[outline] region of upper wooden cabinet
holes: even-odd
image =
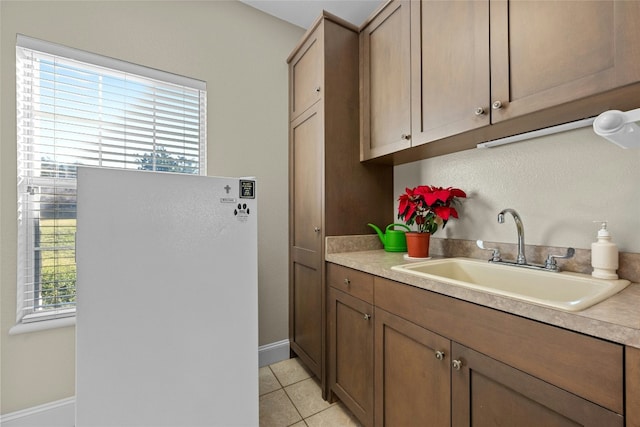
[[[467,1],[411,1],[411,66],[412,96],[411,100],[412,122],[412,144],[417,145],[490,124],[489,113],[490,88],[489,83],[489,0]]]
[[[410,2],[402,0],[391,3],[360,33],[360,62],[361,112],[360,125],[362,146],[361,151],[361,159],[369,159],[410,147],[411,121],[409,104],[411,89],[409,70],[411,53],[410,46]]]
[[[290,84],[289,92],[290,120],[293,120],[315,103],[321,98],[324,83],[322,70],[324,53],[323,46],[324,26],[319,26],[305,41],[291,60],[289,64],[290,74],[289,84]]]
[[[625,109],[638,107],[637,94],[640,80],[640,1],[607,0],[583,2],[567,1],[486,0],[450,1],[425,0],[406,2],[401,0],[388,3],[361,31],[361,130],[362,159],[367,160],[431,142],[446,140],[453,148],[406,150],[415,154],[398,163],[472,147],[478,143],[595,115],[607,109]],[[405,133],[407,113],[410,117],[410,137]],[[409,81],[409,91],[402,83]]]
[[[498,122],[564,103],[574,101],[632,83],[640,80],[640,24],[640,1],[593,1],[583,2],[561,1],[516,1],[492,0],[490,4],[491,86],[493,108],[498,101],[502,107],[492,110],[492,123]]]

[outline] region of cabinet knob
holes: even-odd
[[[458,371],[461,370],[463,364],[461,360],[460,360],[457,359],[452,361],[452,365],[453,369],[458,370]]]
[[[321,89],[320,85],[319,87],[318,85],[315,89],[316,94],[317,93],[320,93]]]
[[[500,100],[493,102],[492,107],[493,110],[500,110],[503,106]]]
[[[371,315],[369,314],[364,314],[364,318],[365,320],[369,320],[371,319]]]
[[[481,116],[485,114],[485,112],[484,108],[481,107],[477,107],[474,112],[476,116]]]
[[[344,280],[344,284],[346,285],[350,285],[350,283],[351,283],[349,278],[345,278]]]
[[[321,229],[318,227],[314,227],[314,231],[315,233],[319,233]]]
[[[445,353],[442,351],[438,351],[440,350],[436,351],[435,352],[435,358],[438,360],[443,360],[445,356]]]
[[[405,140],[409,140],[411,139],[411,135],[409,134],[402,134],[401,137],[401,139]]]

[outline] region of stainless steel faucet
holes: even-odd
[[[549,254],[544,265],[534,264],[528,264],[525,255],[524,228],[522,221],[518,213],[514,209],[508,208],[498,213],[498,223],[504,223],[504,219],[505,213],[510,213],[513,217],[516,224],[518,237],[518,252],[516,261],[512,261],[502,260],[499,248],[487,248],[482,240],[477,240],[477,246],[481,249],[492,251],[492,256],[489,260],[490,263],[496,263],[532,269],[556,272],[561,271],[557,264],[556,259],[565,259],[573,257],[575,253],[574,248],[569,247],[565,255],[561,255]]]
[[[497,219],[500,224],[504,223],[504,213],[510,213],[513,217],[517,228],[517,232],[518,252],[516,262],[518,264],[527,264],[525,253],[524,230],[523,224],[521,219],[518,213],[514,209],[508,208],[501,211],[498,215]]]

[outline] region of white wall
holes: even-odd
[[[640,253],[640,149],[623,149],[599,137],[589,127],[489,149],[475,149],[394,167],[394,194],[396,198],[408,187],[425,184],[458,187],[466,191],[469,197],[463,203],[459,220],[451,220],[445,229],[437,232],[436,237],[516,243],[516,228],[512,218],[506,218],[504,224],[497,224],[497,213],[504,208],[514,208],[522,217],[527,245],[557,246],[589,249],[598,229],[592,220],[608,220],[610,230],[621,251]]]
[[[236,1],[4,1],[0,3],[0,208],[0,271],[1,413],[5,414],[74,395],[75,340],[73,327],[9,336],[8,331],[15,321],[16,287],[16,189],[15,38],[18,33],[203,80],[208,83],[208,175],[257,176],[259,197],[259,268],[260,344],[267,344],[286,339],[288,335],[287,210],[288,154],[288,83],[286,59],[304,31]]]

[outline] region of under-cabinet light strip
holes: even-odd
[[[588,118],[563,124],[521,134],[477,144],[477,148],[491,148],[503,145],[517,142],[534,138],[558,133],[589,126],[593,124],[595,117]]]

